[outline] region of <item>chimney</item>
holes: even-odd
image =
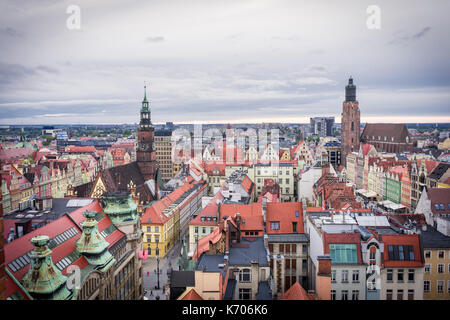
[[[323,165],[322,166],[322,176],[327,175],[325,174],[329,174],[330,170],[329,165],[327,164]]]
[[[70,300],[73,296],[72,290],[69,290],[66,285],[67,277],[63,275],[59,269],[54,266],[51,255],[52,251],[47,246],[49,240],[48,236],[42,235],[44,236],[36,236],[30,240],[35,247],[31,254],[31,261],[29,270],[22,279],[22,284],[27,291],[34,299],[57,300]]]
[[[267,202],[267,198],[263,197],[262,198],[262,211],[264,226],[266,222],[266,218]]]
[[[235,217],[237,228],[237,242],[240,243],[241,239],[240,240],[241,236],[240,238],[241,232],[241,217],[239,212],[237,212]]]
[[[316,279],[317,297],[321,300],[331,300],[331,265],[332,261],[330,256],[328,253],[327,255],[319,256],[317,258],[318,265],[318,269]]]

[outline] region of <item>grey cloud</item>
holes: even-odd
[[[161,36],[155,36],[153,37],[148,37],[146,38],[146,42],[154,43],[163,42],[165,41],[165,38]]]
[[[393,45],[405,44],[411,41],[414,41],[424,37],[425,35],[429,33],[429,31],[433,28],[429,27],[425,27],[420,31],[412,35],[402,35],[398,34],[395,39],[392,40],[388,42],[388,44]]]
[[[2,34],[6,35],[10,37],[16,38],[20,38],[24,36],[25,35],[21,32],[13,28],[9,27],[3,27],[5,28],[0,28],[0,34]]]

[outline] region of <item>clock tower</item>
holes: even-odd
[[[346,159],[347,155],[353,152],[358,152],[360,143],[360,113],[359,104],[356,98],[356,87],[353,83],[352,77],[350,77],[347,85],[345,89],[345,100],[343,103],[343,107],[341,117],[341,163],[346,167]]]
[[[157,164],[156,159],[156,151],[154,145],[154,128],[151,122],[151,114],[150,110],[149,103],[146,96],[146,86],[144,86],[144,98],[142,102],[142,106],[140,112],[140,121],[138,129],[137,140],[137,149],[136,151],[137,163],[142,174],[145,180],[156,179]]]

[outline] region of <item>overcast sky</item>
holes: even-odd
[[[418,1],[368,1],[234,0],[82,1],[42,0],[38,1],[2,0],[0,4],[0,124],[137,123],[145,80],[149,83],[147,92],[152,110],[153,123],[171,121],[180,123],[205,122],[308,122],[311,116],[335,116],[339,123],[345,88],[350,74],[355,80],[362,122],[450,122],[450,23],[448,18],[450,0]],[[70,30],[66,24],[68,18],[67,7],[73,4],[81,8],[81,30]],[[368,5],[377,5],[381,10],[381,29],[369,30],[365,24],[370,15],[366,12]]]

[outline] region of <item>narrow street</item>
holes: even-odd
[[[160,290],[156,289],[158,282],[157,270],[158,266],[157,258],[153,257],[149,257],[147,260],[143,260],[143,270],[144,290],[148,292],[146,292],[145,297],[149,300],[166,300],[166,296],[164,288],[167,284],[168,280],[168,276],[167,271],[171,268],[175,270],[179,270],[178,263],[178,259],[180,258],[181,246],[181,241],[178,241],[177,243],[169,252],[165,257],[159,260],[159,286]]]

